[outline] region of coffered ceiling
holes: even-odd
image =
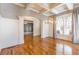
[[[27,10],[31,10],[40,14],[42,14],[46,16],[49,16],[59,14],[73,9],[73,4],[71,3],[66,3],[68,4],[64,3],[65,4],[61,3],[17,3],[19,4],[15,4]]]

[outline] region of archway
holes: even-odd
[[[20,44],[24,43],[24,20],[32,21],[33,23],[33,30],[34,28],[33,32],[33,36],[37,36],[41,34],[40,21],[40,20],[34,17],[28,16],[20,16],[19,19],[19,37],[20,41],[19,39],[20,42],[18,43],[22,43]]]

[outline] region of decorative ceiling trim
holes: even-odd
[[[18,3],[13,3],[16,5],[24,8],[25,6],[25,5]]]

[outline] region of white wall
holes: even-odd
[[[1,17],[0,18],[0,49],[13,46],[19,44],[19,26],[18,28],[19,24],[19,21],[15,19],[9,19]]]
[[[41,23],[41,38],[44,38],[49,37],[49,21],[47,20],[43,20]]]
[[[53,21],[51,20],[42,20],[41,23],[41,37],[44,38],[49,37],[53,37]]]
[[[35,20],[34,23],[33,29],[34,27],[33,31],[34,29],[34,36],[37,36],[41,34],[40,25],[40,21],[39,20]]]
[[[19,44],[25,43],[24,42],[24,22],[22,17],[19,17]]]
[[[0,3],[0,12],[1,16],[8,18],[15,19],[17,19],[17,16],[22,15],[23,12],[26,11],[25,9],[18,6],[12,3]],[[6,16],[6,14],[7,14],[7,15]]]
[[[53,21],[49,21],[49,37],[53,37]]]

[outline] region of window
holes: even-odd
[[[66,15],[58,16],[56,18],[56,37],[60,38],[61,37],[67,37],[71,35],[72,31],[72,14],[64,14]]]

